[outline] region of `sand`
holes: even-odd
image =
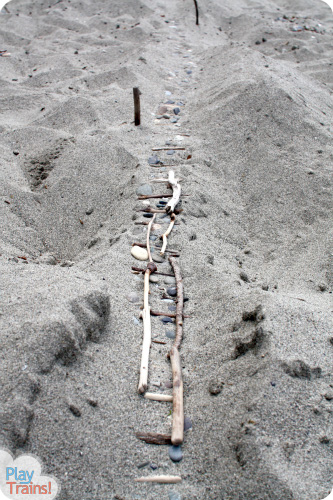
[[[34,1],[13,0],[0,13],[0,50],[7,50],[10,57],[0,57],[1,102],[0,237],[1,297],[0,444],[14,453],[34,452],[61,486],[60,500],[218,499],[229,500],[318,500],[326,497],[333,488],[333,406],[332,261],[332,85],[332,10],[320,0],[208,1],[199,1],[200,25],[195,25],[194,3],[190,0]],[[180,463],[170,461],[168,447],[144,444],[135,437],[135,431],[171,432],[170,403],[150,402],[137,394],[143,325],[138,318],[143,297],[143,277],[131,274],[131,266],[144,266],[130,255],[132,242],[145,242],[146,227],[134,223],[144,220],[135,190],[148,183],[158,195],[164,190],[152,178],[166,176],[170,167],[154,168],[147,163],[153,149],[166,143],[187,149],[170,154],[156,152],[162,163],[172,164],[186,195],[168,245],[179,252],[187,300],[182,348],[185,413],[193,425],[186,433]],[[175,328],[152,317],[153,338],[167,343],[151,345],[149,391],[170,394],[171,370],[166,355],[173,341],[164,333]],[[160,300],[168,285],[162,276],[151,287],[151,307],[167,312],[170,303]],[[153,475],[180,475],[183,482],[173,485],[135,483],[135,478]],[[132,87],[141,89],[141,126],[134,127]],[[167,99],[180,108],[179,121],[157,117]],[[170,272],[170,264],[161,262],[158,270]],[[162,221],[157,235],[168,226]]]

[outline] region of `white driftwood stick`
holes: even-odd
[[[157,401],[168,402],[172,402],[173,400],[173,399],[172,395],[161,394],[149,393],[145,393],[144,397],[147,399]]]
[[[172,229],[175,223],[175,216],[172,212],[171,216],[171,220],[169,226],[167,230],[162,236],[163,244],[160,253],[160,255],[164,255],[167,245],[167,238],[171,232]]]
[[[173,191],[173,195],[171,199],[168,202],[165,209],[168,214],[170,214],[174,212],[175,206],[176,206],[180,199],[181,191],[181,187],[179,183],[178,179],[175,178],[174,170],[170,170],[169,173],[168,181],[171,186]]]
[[[148,482],[166,484],[173,484],[180,483],[183,479],[179,476],[145,476],[147,477],[143,477],[137,478],[134,480],[137,482]]]
[[[184,419],[183,396],[183,385],[181,365],[181,360],[179,352],[176,347],[172,347],[170,354],[170,359],[172,368],[173,380],[173,409],[172,430],[171,441],[173,445],[178,445],[182,444],[184,435]]]
[[[142,312],[143,326],[144,331],[143,336],[142,352],[140,372],[140,376],[138,388],[139,393],[144,393],[148,386],[148,376],[149,354],[150,349],[151,345],[151,321],[149,301],[149,279],[151,271],[148,266],[145,272],[144,277],[144,308]],[[147,249],[150,263],[153,262],[152,259],[150,249],[150,242],[149,240],[151,227],[155,218],[155,213],[153,217],[149,223],[147,233]]]

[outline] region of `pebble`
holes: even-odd
[[[148,184],[144,184],[140,186],[139,186],[136,191],[136,194],[140,196],[141,195],[151,195],[153,191],[152,192],[152,187]]]
[[[157,236],[155,235],[150,235],[150,239],[151,241],[155,241],[157,238]]]
[[[157,109],[159,110],[157,111],[159,115],[165,115],[163,114],[167,113],[168,109],[166,106],[161,106]]]
[[[177,462],[181,461],[183,457],[183,452],[182,454],[181,446],[175,446],[173,445],[169,447],[169,456],[172,461]]]
[[[171,118],[170,122],[173,123],[177,123],[178,121],[178,119],[176,118]]]
[[[192,75],[192,70],[187,70],[186,73],[190,75],[191,73]]]
[[[168,276],[166,278],[165,276],[164,283],[167,284],[175,285],[176,281],[174,277]]]
[[[167,201],[163,200],[159,200],[159,204],[164,205],[168,204],[167,203]]]
[[[165,103],[168,104],[173,104],[176,102],[172,100],[169,100]]]
[[[168,494],[169,500],[182,500],[182,498],[180,494],[176,492],[172,491],[169,491]]]
[[[140,300],[138,295],[134,292],[130,292],[126,297],[127,298],[129,302],[134,303],[140,302],[138,301]]]
[[[175,154],[175,150],[169,150],[168,152],[167,150],[167,155],[171,155]]]
[[[158,465],[154,463],[151,463],[150,466],[152,470],[156,470],[158,467]]]
[[[136,326],[140,325],[140,321],[135,317],[133,315],[133,321]]]
[[[165,91],[165,95],[169,96],[173,94],[169,91]]]
[[[157,156],[158,155],[154,155],[148,158],[148,163],[152,165],[159,164],[160,162]]]
[[[218,395],[222,390],[224,384],[223,383],[216,380],[211,380],[209,384],[209,391],[211,395]]]
[[[167,288],[167,292],[169,296],[170,295],[172,297],[176,297],[177,295],[177,288],[175,287],[171,287]]]
[[[169,381],[165,381],[164,384],[165,388],[173,388],[173,383]]]
[[[169,307],[168,305],[168,310],[172,312],[176,311],[176,306],[172,305],[170,305]]]
[[[250,281],[248,275],[243,271],[242,271],[239,276],[241,277],[239,278],[245,282],[249,282]]]
[[[168,323],[172,323],[173,321],[173,319],[169,317],[162,317],[161,320],[164,324]]]
[[[154,283],[158,283],[158,281],[159,281],[157,276],[153,275],[150,275],[149,280],[150,282]]]
[[[145,213],[144,212],[143,217],[148,218],[153,218],[153,213]]]
[[[91,207],[86,211],[86,215],[91,215],[94,209],[95,208]]]
[[[165,262],[165,261],[164,257],[158,254],[153,254],[152,257],[154,261],[154,262],[161,263]]]
[[[175,332],[171,331],[166,331],[166,336],[171,339],[174,339],[175,337]]]
[[[175,115],[178,115],[180,112],[181,111],[179,107],[175,107],[177,108],[173,108],[175,109],[173,110]]]
[[[184,419],[184,431],[186,431],[192,428],[192,423],[191,419],[187,416],[185,416]]]
[[[174,300],[172,299],[162,299],[162,301],[166,303],[170,303],[174,304]]]
[[[148,260],[148,253],[146,249],[136,245],[131,248],[131,255],[138,260],[139,260],[143,261]]]

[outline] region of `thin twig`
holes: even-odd
[[[131,270],[136,271],[144,274],[145,273],[145,269],[134,267],[136,266],[132,266]],[[174,277],[174,275],[166,273],[154,271],[156,272],[153,274],[167,276],[171,277]]]
[[[135,126],[141,125],[140,124],[140,93],[139,88],[133,88],[134,108],[134,118]]]
[[[143,321],[144,332],[143,336],[142,353],[138,390],[141,394],[148,388],[148,376],[149,354],[151,343],[151,322],[149,300],[149,280],[150,274],[157,270],[156,265],[152,261],[149,242],[150,232],[155,216],[154,215],[148,226],[147,233],[147,248],[149,259],[149,263],[144,275],[144,308],[141,313]]]
[[[137,482],[147,482],[165,484],[173,484],[180,483],[182,480],[181,476],[148,476],[144,477],[141,477],[134,480]]]
[[[156,147],[151,149],[153,150],[151,151],[159,151],[176,150],[185,150],[185,147]]]
[[[145,393],[144,397],[147,399],[156,401],[167,402],[172,402],[173,398],[172,399],[172,395],[161,394],[151,393]]]
[[[137,200],[143,200],[155,198],[172,198],[173,195],[171,194],[162,194],[160,195],[142,195],[138,196]],[[190,194],[182,194],[182,197],[186,197],[191,196]]]
[[[194,0],[196,15],[196,25],[199,25],[199,14],[197,0]]]
[[[166,232],[162,235],[163,245],[159,254],[163,256],[166,250],[167,242],[167,238],[171,232],[173,227],[175,223],[175,217],[174,213],[171,213],[170,217],[171,219],[169,226]]]
[[[165,208],[164,210],[155,209],[148,206],[148,207],[136,209],[136,212],[154,213],[166,213],[166,212]]]
[[[136,432],[136,434],[135,434],[137,438],[150,444],[159,444],[157,445],[171,444],[171,435],[162,434],[156,433],[150,433]]]

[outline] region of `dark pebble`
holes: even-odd
[[[165,103],[168,104],[174,104],[175,102],[176,101],[169,100]]]
[[[275,387],[276,385],[276,383],[275,382],[271,382],[271,386]]]
[[[91,399],[87,399],[88,404],[93,407],[97,407],[98,405],[98,404],[97,400]]]
[[[69,407],[69,409],[74,416],[77,417],[81,417],[81,413],[80,409],[75,406],[76,405],[70,404]]]
[[[167,287],[167,292],[169,296],[174,297],[178,296],[177,295],[177,288],[175,287],[169,287],[168,289]]]
[[[172,323],[173,321],[173,319],[169,317],[163,317],[162,316],[161,321],[166,324],[167,323]]]
[[[175,332],[171,331],[166,331],[166,336],[171,339],[174,339],[175,337]]]
[[[186,431],[192,428],[192,423],[191,419],[187,416],[185,416],[184,419],[184,431]]]
[[[258,40],[254,43],[257,45],[261,44],[261,41]]]
[[[94,209],[92,208],[94,207],[90,207],[86,212],[86,215],[91,215]]]
[[[138,470],[139,469],[143,468],[149,465],[149,461],[145,462],[144,462],[138,465],[137,466]]]
[[[164,205],[168,204],[167,203],[167,201],[163,200],[159,200],[159,204]]]
[[[19,155],[19,151],[13,151],[14,156],[15,155]]]
[[[239,276],[241,277],[239,278],[245,282],[249,282],[250,281],[248,275],[243,271],[242,271]]]
[[[152,470],[156,470],[158,467],[159,466],[153,463],[151,463],[150,466]]]
[[[224,384],[223,383],[216,380],[211,380],[209,384],[209,391],[211,395],[218,395],[222,390]]]
[[[145,213],[144,212],[143,217],[149,218],[152,218],[153,217],[153,213]]]
[[[179,107],[175,107],[177,108],[173,108],[175,109],[173,110],[175,115],[178,115],[180,112],[181,111]]]
[[[182,449],[181,451],[181,446],[175,446],[173,445],[169,447],[169,455],[171,460],[175,462],[178,462],[182,460],[183,456]]]

